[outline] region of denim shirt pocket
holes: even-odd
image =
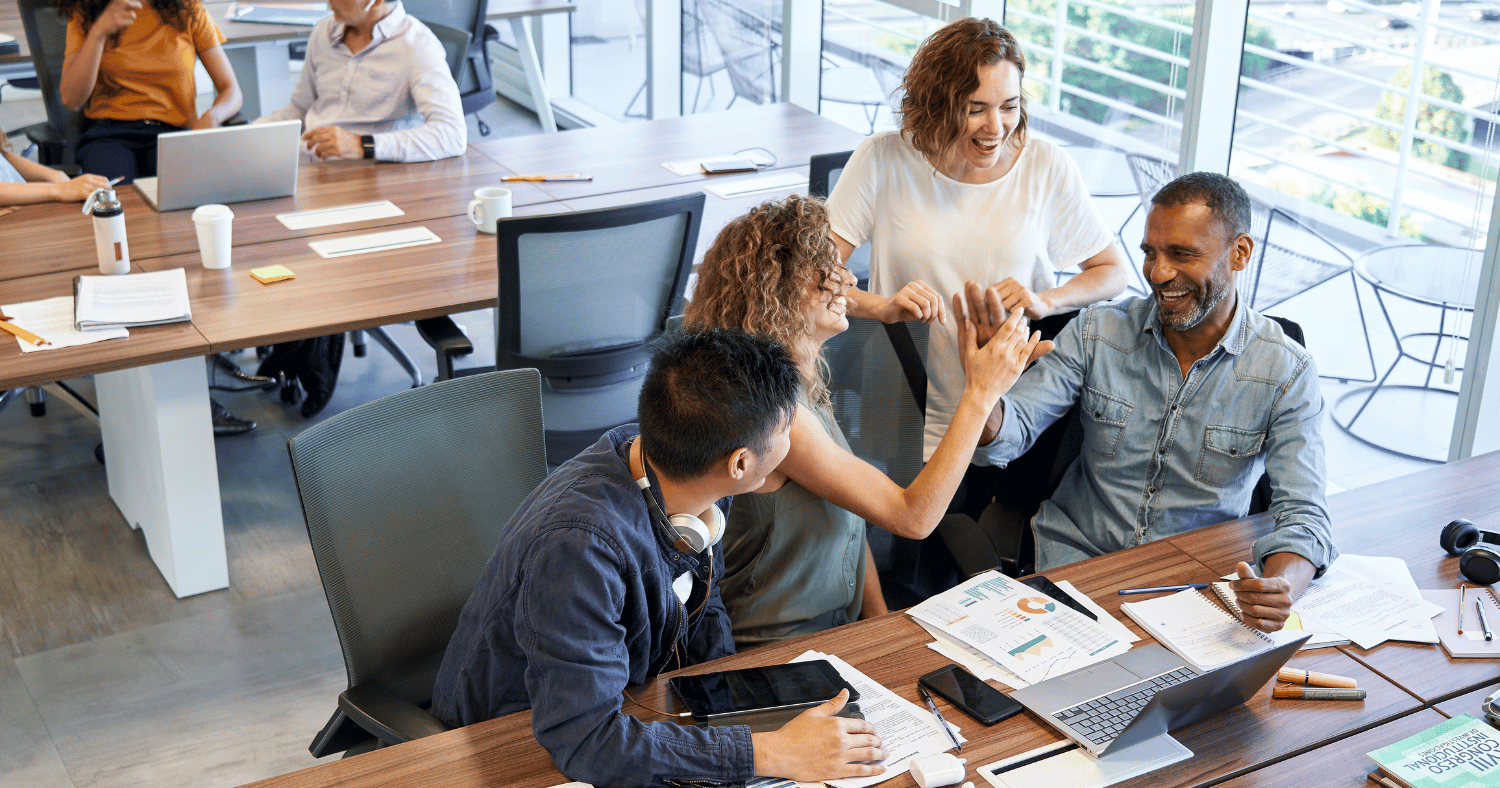
[[[1238,481],[1253,468],[1254,461],[1260,451],[1267,433],[1262,430],[1251,430],[1226,426],[1208,425],[1205,429],[1204,443],[1196,475],[1197,480],[1216,486],[1227,486]]]
[[[1085,445],[1089,452],[1105,458],[1113,458],[1118,449],[1133,406],[1125,400],[1085,386],[1080,401],[1082,417],[1091,428],[1085,430]]]

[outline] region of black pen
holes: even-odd
[[[925,688],[919,684],[918,687],[919,693],[922,697],[930,710],[949,737],[958,752],[962,752],[962,747],[951,727],[936,706],[931,696]]]
[[[1206,590],[1210,585],[1206,583],[1188,583],[1184,584],[1167,586],[1121,589],[1116,592],[1120,595],[1125,595],[1174,592],[1188,590]]]

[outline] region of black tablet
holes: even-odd
[[[826,660],[809,661],[670,678],[668,682],[694,718],[700,722],[732,715],[776,709],[806,708],[825,702],[847,687],[850,693],[849,701],[858,701],[859,693],[839,676],[835,668]]]

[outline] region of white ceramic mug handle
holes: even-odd
[[[482,201],[475,199],[469,203],[468,210],[468,215],[469,217],[476,227],[482,227],[484,223],[475,213],[475,209],[482,206]]]

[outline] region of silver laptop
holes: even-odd
[[[1150,644],[1104,662],[1014,691],[1010,696],[1096,757],[1121,750],[1241,704],[1267,683],[1311,635],[1305,636],[1206,673],[1200,672],[1159,644]]]
[[[159,211],[169,211],[216,203],[230,203],[291,196],[295,193],[300,150],[301,120],[165,133],[158,137],[158,176],[135,179],[134,185],[148,203]]]

